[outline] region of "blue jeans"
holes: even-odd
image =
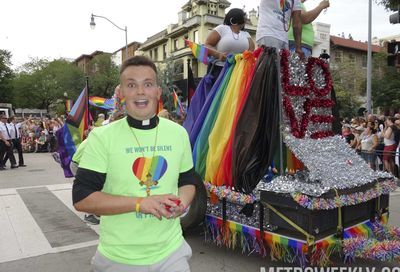
[[[301,48],[303,52],[305,57],[313,56],[312,55],[312,50],[306,47],[304,47],[302,46]],[[296,50],[295,45],[294,43],[289,43],[289,50],[293,52]]]

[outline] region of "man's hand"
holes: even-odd
[[[219,52],[218,57],[219,55],[218,59],[222,61],[225,61],[227,57],[227,53],[225,53]]]
[[[295,51],[299,56],[301,60],[304,60],[305,58],[304,52],[302,51],[301,47],[299,48],[300,47],[296,47],[296,51]]]
[[[181,202],[179,205],[174,208],[171,209],[171,210],[173,213],[173,218],[175,218],[179,217],[187,211],[188,207],[187,205],[187,207]]]
[[[319,5],[322,10],[327,8],[331,5],[330,4],[329,0],[324,0],[320,2]]]
[[[140,212],[144,213],[145,214],[151,214],[153,215],[160,220],[164,217],[168,219],[174,217],[174,210],[177,206],[177,204],[173,201],[179,199],[178,197],[174,195],[169,194],[167,195],[156,195],[143,198],[143,199],[140,204]],[[166,205],[171,207],[171,212],[170,212],[166,209]]]
[[[10,146],[11,145],[9,141],[5,140],[4,143],[5,141],[6,146]]]

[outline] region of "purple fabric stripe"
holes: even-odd
[[[64,172],[64,177],[69,178],[74,176],[71,171],[70,168],[71,159],[68,155],[68,153],[65,146],[64,137],[64,131],[66,127],[66,125],[63,126],[63,127],[58,130],[57,129],[56,135],[58,143],[58,152],[60,156],[61,166],[63,168]]]

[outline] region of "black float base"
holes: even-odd
[[[282,214],[308,233],[316,237],[322,237],[337,233],[338,219],[338,209],[326,210],[311,210],[304,208],[294,201],[290,195],[264,191],[261,191],[260,200],[271,205]],[[352,206],[346,206],[341,208],[342,218],[342,223],[344,228],[354,225],[369,219],[374,220],[377,215],[382,212],[387,212],[389,205],[389,195],[381,195],[380,198],[376,198],[364,203]],[[297,232],[295,228],[271,210],[267,209],[265,221],[275,227],[277,233],[289,233],[296,235]]]

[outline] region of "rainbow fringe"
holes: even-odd
[[[246,253],[250,254],[256,252],[266,258],[268,250],[271,260],[276,261],[282,261],[288,263],[297,263],[303,267],[307,265],[318,266],[329,266],[332,262],[330,257],[334,254],[343,255],[345,263],[352,262],[357,257],[385,261],[400,261],[400,228],[385,226],[389,214],[383,214],[380,221],[372,222],[369,219],[356,225],[346,228],[343,234],[344,240],[342,241],[333,234],[317,241],[312,245],[308,245],[306,241],[267,231],[264,231],[264,235],[261,235],[259,229],[228,220],[224,223],[221,218],[211,215],[206,215],[206,240],[214,242],[219,246],[225,246],[232,249],[239,247],[242,249],[242,253]]]
[[[352,262],[356,257],[360,258],[393,262],[400,262],[400,228],[391,226],[386,226],[384,222],[387,222],[387,214],[382,217],[381,222],[375,222],[373,223],[369,221],[359,225],[348,233],[347,238],[343,242],[344,262]]]
[[[206,240],[214,242],[219,246],[225,246],[232,249],[239,247],[242,249],[242,253],[252,254],[254,251],[264,257],[267,256],[267,247],[269,250],[270,256],[272,260],[284,261],[290,263],[298,263],[302,265],[306,264],[306,260],[307,248],[306,241],[296,239],[286,236],[266,231],[264,231],[264,235],[262,236],[259,229],[228,220],[227,220],[225,224],[221,218],[211,215],[206,215]]]

